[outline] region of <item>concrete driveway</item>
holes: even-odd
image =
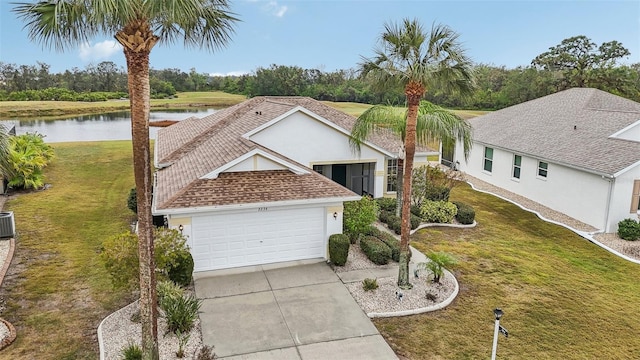
[[[257,266],[241,270],[246,272],[230,274],[211,272],[205,275],[197,274],[195,281],[196,296],[203,300],[200,316],[204,344],[213,346],[218,357],[222,359],[340,359],[398,359],[394,353],[336,275],[325,262],[285,267]]]

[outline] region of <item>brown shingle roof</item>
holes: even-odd
[[[601,174],[612,175],[624,169],[640,160],[640,142],[611,138],[612,134],[640,120],[640,104],[597,89],[585,88],[573,88],[484,115],[470,120],[474,130],[474,140],[489,145],[519,153]]]
[[[180,196],[196,186],[201,186],[200,177],[254,149],[270,151],[241,136],[299,106],[316,114],[344,129],[348,132],[355,122],[355,118],[310,98],[302,97],[255,97],[244,102],[217,112],[202,119],[190,119],[160,130],[159,129],[157,141],[156,163],[163,167],[156,173],[156,188],[154,199],[157,209],[163,209],[181,203]],[[397,153],[400,142],[392,134],[374,134],[370,142],[393,154]],[[277,156],[291,162],[281,155],[273,153]],[[283,199],[290,195],[282,192]],[[332,186],[343,188],[331,182]],[[348,189],[348,196],[354,195]],[[334,197],[329,192],[327,197]],[[312,181],[315,176],[306,181]],[[274,196],[272,201],[278,201]]]
[[[208,207],[230,205],[271,202],[332,198],[354,197],[356,194],[325,177],[314,172],[302,175],[297,175],[287,170],[271,170],[267,171],[254,171],[221,173],[217,179],[197,179],[190,184],[173,199],[163,205],[164,209],[177,208]]]

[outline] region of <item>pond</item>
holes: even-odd
[[[131,119],[128,111],[78,116],[72,116],[63,119],[49,120],[4,120],[0,121],[4,125],[9,129],[15,125],[16,135],[36,132],[45,136],[44,140],[48,143],[86,141],[131,140]],[[150,121],[169,120],[181,120],[193,116],[201,118],[213,113],[218,109],[188,109],[156,111],[152,110],[150,114]],[[150,126],[150,138],[154,138],[159,128]]]

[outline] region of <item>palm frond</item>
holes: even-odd
[[[446,109],[426,101],[422,101],[418,109],[417,128],[416,132],[418,136],[416,140],[419,144],[426,145],[434,141],[442,141],[444,145],[460,142],[463,146],[465,158],[468,158],[472,145],[472,127],[467,121]]]
[[[351,131],[349,142],[352,152],[359,153],[362,144],[375,133],[380,132],[391,132],[403,139],[405,130],[405,109],[391,106],[381,105],[377,105],[368,109],[358,117]]]

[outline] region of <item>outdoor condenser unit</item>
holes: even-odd
[[[14,215],[12,211],[8,212],[0,212],[0,238],[14,237],[15,233],[15,226]]]

